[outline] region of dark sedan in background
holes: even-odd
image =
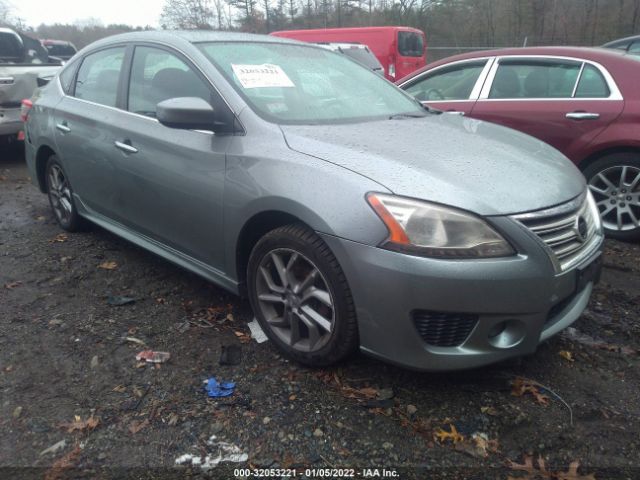
[[[438,109],[500,124],[525,132],[548,143],[569,157],[583,172],[598,203],[606,233],[615,239],[640,239],[640,90],[637,85],[640,74],[640,58],[615,50],[572,47],[536,47],[476,52],[455,56],[433,63],[396,83],[422,102]]]

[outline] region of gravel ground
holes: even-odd
[[[363,478],[384,467],[398,478],[640,479],[640,412],[639,377],[640,246],[607,240],[604,272],[589,307],[570,334],[559,336],[540,346],[535,355],[475,371],[439,374],[409,372],[358,354],[337,368],[318,370],[306,369],[281,357],[270,342],[259,344],[249,337],[250,309],[248,303],[96,227],[85,233],[64,235],[54,221],[46,197],[31,185],[20,152],[0,149],[0,478],[237,478],[236,468],[253,469],[264,477],[281,469],[295,469],[297,477]],[[211,376],[236,382],[234,395],[220,399],[207,399],[201,382]],[[145,348],[170,352],[170,361],[157,367],[135,361],[135,354]],[[197,466],[176,466],[176,459],[188,454],[214,465],[218,456],[243,462],[225,461],[207,470]],[[237,347],[242,356],[239,365],[219,365],[222,349]],[[122,296],[136,299],[127,305],[111,306],[108,298]],[[347,468],[342,472],[317,470],[324,468]]]

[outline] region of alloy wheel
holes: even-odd
[[[54,212],[59,222],[65,225],[70,223],[73,212],[73,206],[70,187],[65,175],[61,168],[54,163],[50,168],[48,174],[48,192]]]
[[[325,346],[330,339],[335,327],[334,299],[326,280],[316,265],[309,259],[295,250],[284,248],[269,251],[261,260],[255,280],[259,308],[270,329],[285,343],[295,350],[302,352],[314,352]]]
[[[620,165],[607,168],[595,174],[589,181],[589,187],[594,196],[603,221],[603,225],[606,229],[614,231],[627,231],[640,228],[640,168],[629,165]]]

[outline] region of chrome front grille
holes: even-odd
[[[583,258],[587,256],[598,242],[600,237],[599,227],[593,215],[598,215],[587,199],[588,195],[584,194],[568,203],[555,207],[538,211],[511,216],[537,235],[546,246],[559,271],[564,271],[578,264]]]

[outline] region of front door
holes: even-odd
[[[481,84],[486,72],[489,58],[471,60],[438,67],[420,74],[401,86],[406,91],[424,104],[448,113],[456,113],[465,115],[471,112],[473,107],[480,92]]]
[[[202,75],[184,58],[176,52],[158,47],[139,45],[134,50],[127,96],[127,112],[122,112],[112,149],[115,153],[121,194],[117,208],[125,225],[214,268],[223,269],[222,224],[225,165],[225,153],[232,137],[227,135],[217,135],[211,132],[173,129],[160,124],[155,118],[157,104],[166,99],[180,97],[200,97],[213,104],[218,114],[226,107]]]

